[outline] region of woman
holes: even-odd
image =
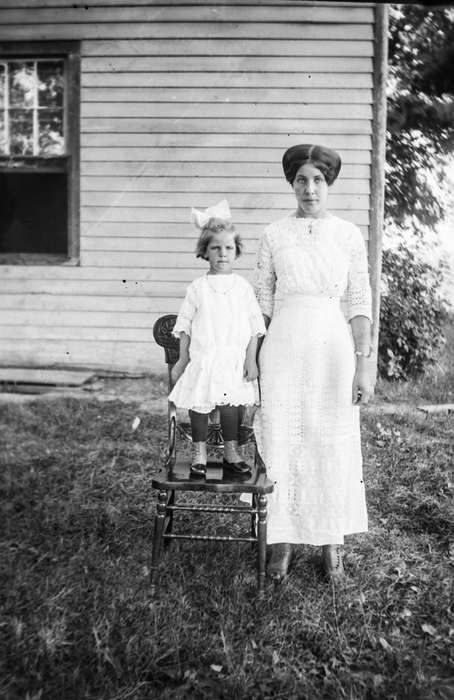
[[[363,480],[359,425],[359,406],[367,402],[373,391],[367,369],[370,352],[371,299],[365,246],[360,230],[353,224],[329,213],[327,203],[329,189],[339,174],[342,160],[335,151],[322,146],[302,144],[288,148],[283,157],[283,173],[295,192],[297,212],[267,226],[259,246],[255,290],[268,330],[260,352],[261,404],[254,423],[259,450],[275,487],[269,503],[268,542],[273,546],[267,573],[279,581],[287,574],[293,543],[321,545],[324,568],[331,578],[343,577],[341,545],[346,534],[367,530],[367,515]],[[341,309],[341,297],[346,304],[346,316]]]

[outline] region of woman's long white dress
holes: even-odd
[[[238,274],[233,273],[226,275],[205,275],[194,280],[189,286],[184,300],[179,311],[173,332],[178,338],[182,331],[190,336],[190,361],[168,397],[177,407],[191,409],[201,413],[209,413],[218,405],[246,405],[258,402],[257,382],[247,381],[243,375],[246,350],[252,336],[266,334],[263,317],[250,283]]]
[[[359,408],[352,403],[352,383],[355,367],[354,349],[348,320],[358,315],[371,316],[371,299],[365,246],[360,230],[351,223],[332,215],[322,219],[298,218],[292,215],[267,226],[259,245],[255,290],[262,312],[272,319],[259,356],[261,401],[254,423],[259,450],[276,488],[269,501],[268,542],[305,543],[315,545],[343,543],[344,535],[367,530],[367,515],[363,480],[359,424]]]

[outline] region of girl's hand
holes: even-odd
[[[259,374],[256,360],[252,357],[246,357],[244,365],[244,376],[247,381],[252,381],[258,378]]]
[[[368,403],[373,394],[373,386],[369,376],[368,368],[359,363],[358,363],[353,380],[352,395],[352,400],[354,405],[364,405]]]

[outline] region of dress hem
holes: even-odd
[[[173,403],[177,408],[185,410],[191,410],[203,414],[210,413],[214,410],[219,407],[226,406],[232,406],[238,408],[241,406],[258,406],[261,404],[254,402],[219,402],[211,404],[209,408],[207,406],[199,407],[191,405],[184,405],[177,403],[173,400],[169,398],[169,402]]]
[[[334,544],[344,545],[344,537],[357,534],[368,532],[368,527],[357,529],[356,528],[351,531],[345,531],[342,535],[326,537],[321,539],[313,537],[296,537],[283,534],[271,538],[267,536],[267,545],[285,542],[290,544],[299,545],[320,546]]]

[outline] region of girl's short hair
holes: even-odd
[[[236,231],[234,226],[231,221],[215,217],[211,217],[206,224],[202,227],[196,247],[196,257],[207,260],[207,248],[213,236],[223,231],[235,234],[234,235],[236,258],[240,256],[243,248],[243,244],[239,234]]]

